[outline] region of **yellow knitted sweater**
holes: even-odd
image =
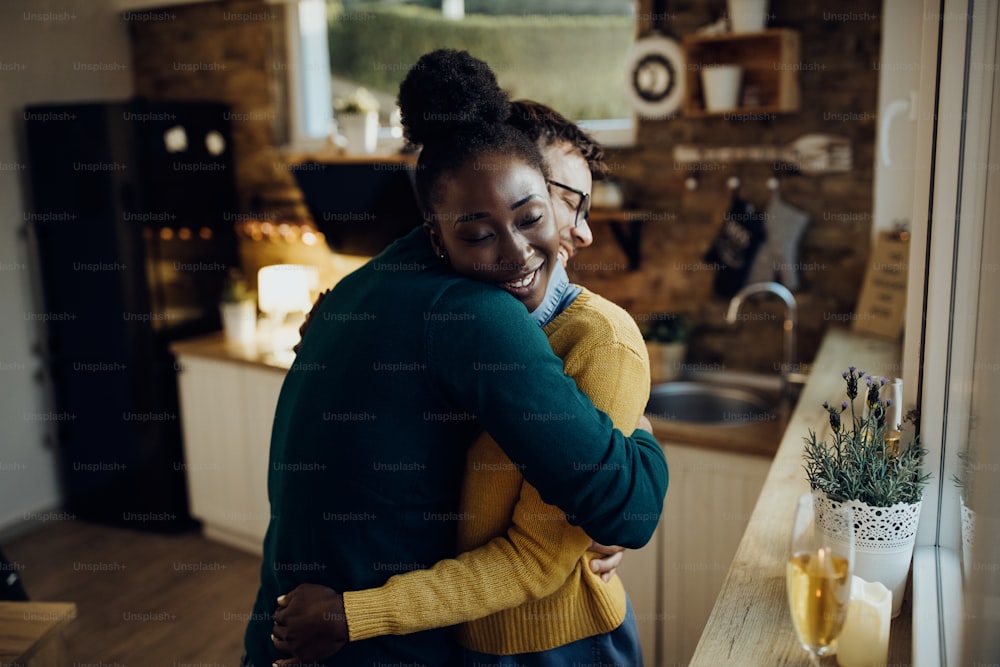
[[[432,568],[393,576],[380,588],[343,593],[351,642],[387,634],[403,634],[459,623],[460,643],[479,652],[504,655],[546,650],[617,628],[626,613],[625,592],[617,576],[606,583],[590,571],[589,537],[578,527],[570,524],[559,509],[544,502],[534,488],[525,482],[518,468],[486,433],[469,450],[458,532],[458,557],[437,562]],[[646,349],[634,320],[621,308],[584,288],[574,302],[544,328],[554,352],[564,360],[564,370],[600,409],[608,414],[618,429],[630,434],[643,411],[651,387]],[[559,419],[559,415],[511,415],[512,419]]]

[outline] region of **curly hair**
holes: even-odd
[[[524,133],[532,140],[542,146],[550,146],[559,142],[568,142],[579,151],[587,162],[594,180],[606,179],[608,170],[602,147],[575,123],[566,118],[553,109],[541,103],[526,99],[510,102],[511,111],[507,123]]]
[[[400,109],[404,135],[411,145],[422,147],[418,161],[415,177],[417,194],[425,214],[431,212],[438,199],[443,179],[469,163],[489,154],[506,154],[521,159],[547,177],[547,170],[537,145],[528,136],[507,124],[511,109],[508,95],[499,87],[494,74],[487,64],[471,56],[468,52],[449,49],[440,49],[423,55],[401,83],[397,100]]]

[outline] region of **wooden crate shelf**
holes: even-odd
[[[683,38],[685,57],[685,91],[682,110],[687,117],[705,117],[752,112],[759,113],[793,113],[800,109],[800,92],[798,74],[802,66],[800,62],[800,39],[798,31],[787,29],[772,29],[753,33],[729,33],[714,35],[690,35]],[[739,106],[723,111],[706,110],[702,88],[701,72],[706,66],[738,64],[743,68]],[[746,101],[748,90],[755,91],[756,102],[748,105]]]

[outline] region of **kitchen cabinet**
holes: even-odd
[[[267,495],[267,474],[271,428],[278,397],[285,373],[284,369],[191,353],[179,345],[174,348],[178,363],[181,415],[184,440],[185,466],[191,515],[202,522],[204,536],[253,553],[261,553],[262,541],[270,519],[270,510]]]
[[[667,442],[663,446],[670,471],[670,482],[659,527],[648,545],[640,550],[628,551],[618,572],[628,593],[637,617],[645,664],[649,667],[688,664],[708,619],[770,467],[771,458]]]
[[[714,35],[687,35],[683,40],[686,61],[683,107],[684,116],[702,117],[752,113],[757,114],[791,113],[799,110],[800,104],[799,71],[807,67],[800,59],[800,39],[798,31],[787,29],[773,29],[751,33],[726,33]],[[717,65],[739,65],[742,69],[740,102],[736,108],[723,111],[709,111],[706,107],[703,91],[701,74],[702,70]]]

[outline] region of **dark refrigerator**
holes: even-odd
[[[43,352],[52,394],[51,418],[57,434],[64,510],[79,518],[147,530],[174,531],[190,528],[175,363],[168,346],[174,341],[220,329],[218,302],[229,269],[239,265],[233,222],[237,208],[228,105],[202,102],[131,101],[30,106],[24,109],[33,210],[25,216],[37,256],[42,302],[34,316],[44,328]]]

